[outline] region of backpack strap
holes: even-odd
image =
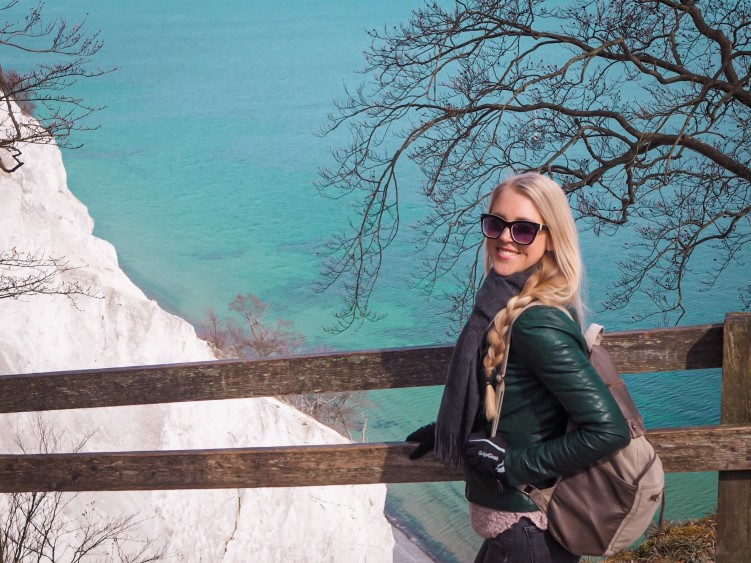
[[[591,323],[584,334],[588,349],[591,353],[593,346],[602,344],[601,343],[604,332],[604,328],[601,324]]]

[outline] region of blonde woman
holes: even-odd
[[[577,562],[579,557],[568,552],[547,533],[546,515],[515,486],[529,484],[545,488],[561,475],[572,473],[629,444],[630,430],[614,399],[588,361],[585,342],[579,322],[582,318],[581,283],[583,271],[576,227],[565,194],[559,185],[541,174],[527,173],[506,180],[492,192],[487,213],[482,215],[481,225],[485,240],[486,275],[476,297],[471,316],[460,334],[452,357],[437,422],[421,428],[406,439],[420,443],[410,457],[417,458],[434,448],[436,457],[454,467],[466,467],[471,525],[485,539],[475,562]],[[499,430],[495,437],[489,438],[494,417],[496,373],[505,351],[505,337],[513,320],[511,344]],[[576,430],[565,433],[569,419],[576,424]],[[524,309],[534,301],[543,305]]]

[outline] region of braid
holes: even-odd
[[[536,272],[527,282],[522,292],[508,301],[507,306],[496,315],[488,333],[488,341],[489,345],[487,353],[483,360],[486,381],[485,410],[486,417],[490,422],[496,418],[496,394],[494,386],[501,382],[494,380],[494,374],[505,356],[506,340],[513,319],[517,316],[518,312],[534,300],[534,296],[526,290],[535,285],[540,272]]]
[[[505,308],[498,312],[488,332],[487,338],[489,346],[483,361],[484,371],[486,380],[485,413],[487,420],[492,421],[496,416],[496,398],[495,385],[500,382],[494,380],[494,375],[498,367],[502,363],[506,350],[506,338],[512,323],[520,313],[522,309],[534,301],[538,301],[551,305],[565,305],[571,302],[571,293],[568,283],[553,258],[546,256],[541,260],[541,267],[529,278],[520,294],[510,299]]]

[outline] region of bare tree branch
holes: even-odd
[[[91,288],[84,285],[78,280],[66,280],[66,274],[75,270],[65,258],[24,252],[13,249],[5,251],[0,251],[0,299],[19,299],[23,297],[37,295],[65,295],[76,306],[76,296],[102,297]]]
[[[93,502],[85,505],[81,513],[73,515],[69,509],[77,495],[68,493],[37,493],[0,494],[0,563],[24,563],[28,561],[118,561],[122,563],[145,563],[164,560],[166,556],[164,549],[155,549],[155,540],[139,535],[141,521],[135,515],[105,516],[95,509]],[[77,444],[65,444],[62,440],[62,434],[42,412],[27,415],[24,427],[30,429],[29,433],[22,432],[20,425],[10,431],[20,451],[26,453],[51,453],[68,449],[80,451],[91,436],[86,436]]]
[[[88,35],[85,29],[86,19],[71,24],[65,19],[46,17],[44,1],[0,0],[0,19],[0,37],[0,51],[5,67],[0,66],[0,168],[9,174],[23,165],[22,154],[23,143],[45,144],[55,140],[60,146],[75,147],[70,138],[72,131],[93,130],[98,126],[87,124],[86,118],[101,107],[88,105],[82,99],[68,93],[72,85],[79,79],[100,76],[115,69],[103,69],[92,65],[92,59],[103,46],[98,31]],[[19,68],[7,68],[8,60],[17,61]],[[32,114],[36,119],[23,118]]]
[[[729,268],[737,268],[741,250],[751,235],[751,143],[751,50],[749,46],[751,7],[747,0],[700,4],[693,0],[573,0],[562,2],[551,0],[459,0],[450,7],[430,2],[399,27],[370,32],[373,41],[365,53],[367,82],[339,103],[327,131],[348,127],[351,141],[333,153],[335,165],[321,171],[319,186],[322,194],[356,201],[357,220],[330,240],[321,289],[335,285],[346,299],[338,318],[338,330],[377,316],[368,305],[387,249],[399,232],[399,180],[410,165],[422,173],[422,193],[429,211],[414,234],[427,254],[416,283],[431,292],[445,276],[470,271],[470,289],[460,283],[451,295],[450,315],[461,321],[476,287],[480,238],[476,223],[486,197],[497,183],[510,174],[533,170],[549,174],[565,187],[580,225],[605,235],[624,229],[631,233],[620,275],[604,307],[622,309],[637,292],[650,297],[652,306],[635,316],[657,315],[675,321],[683,315],[686,278],[699,266],[696,250],[711,247],[715,260],[703,275],[708,287]]]

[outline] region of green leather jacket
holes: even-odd
[[[541,487],[550,486],[556,477],[574,472],[627,445],[631,439],[628,424],[611,394],[588,360],[586,342],[578,325],[561,310],[553,307],[537,306],[525,310],[514,323],[499,430],[508,443],[505,462],[506,474],[511,487],[500,492],[494,507],[504,511],[523,512],[538,510],[535,504],[525,495],[512,487],[522,484],[535,484]],[[484,424],[490,429],[490,425],[481,414],[474,430],[481,430]],[[564,432],[570,417],[578,428],[568,433]]]

